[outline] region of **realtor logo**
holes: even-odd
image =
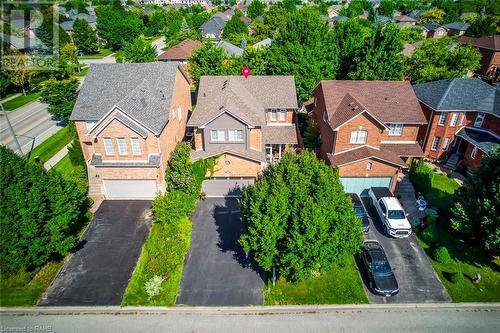
[[[58,69],[59,61],[59,13],[57,4],[50,2],[27,1],[17,2],[9,2],[3,1],[1,4],[2,14],[1,18],[2,30],[0,33],[1,47],[1,61],[0,66],[2,70],[18,70],[22,69],[39,70],[54,70]]]

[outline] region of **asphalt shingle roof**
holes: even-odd
[[[169,111],[177,67],[174,63],[156,62],[158,63],[134,63],[112,64],[91,64],[89,71],[83,83],[70,119],[75,120],[89,120],[98,121],[104,116],[115,106],[156,134],[160,134],[169,119]]]
[[[158,60],[181,60],[188,59],[192,54],[195,50],[202,46],[201,42],[189,39],[186,39],[181,42],[170,48],[161,54],[158,58]]]
[[[466,43],[470,43],[474,46],[478,48],[482,48],[487,49],[498,51],[500,50],[500,35],[494,35],[496,36],[484,37],[476,38],[474,37],[462,36],[459,38],[459,42],[464,44]]]
[[[376,149],[372,147],[368,146],[362,146],[352,150],[341,152],[337,154],[327,154],[328,157],[332,165],[336,166],[340,166],[351,163],[366,159],[373,158],[380,160],[385,161],[391,164],[396,165],[403,168],[407,168],[407,166],[401,158],[397,154],[390,150],[386,149]]]
[[[262,142],[264,145],[269,144],[298,144],[296,125],[290,126],[262,126]]]
[[[199,83],[199,89],[196,109],[192,114],[188,122],[188,126],[202,126],[224,112],[228,112],[252,126],[259,126],[266,125],[265,113],[265,109],[278,108],[297,109],[298,107],[295,86],[295,82],[293,76],[250,76],[246,79],[242,76],[201,76]]]
[[[217,44],[217,46],[223,48],[229,57],[238,57],[242,55],[244,51],[244,50],[239,47],[228,42],[220,40]]]
[[[213,16],[213,17],[203,24],[200,29],[201,29],[204,34],[212,34],[216,36],[220,35],[224,27],[226,22],[220,17],[218,16]]]
[[[479,111],[494,114],[500,117],[500,111],[498,107],[498,102],[495,102],[495,96],[498,93],[496,88],[476,78],[456,78],[449,80],[442,80],[413,85],[413,88],[419,100],[436,111]]]
[[[461,22],[452,22],[454,23],[449,23],[442,26],[448,29],[458,30],[463,31],[467,30],[470,26],[470,24],[469,23]]]
[[[456,136],[460,137],[477,147],[484,152],[489,153],[493,149],[500,144],[500,140],[498,137],[487,131],[476,129],[472,127],[464,127],[457,132]]]

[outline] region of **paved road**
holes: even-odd
[[[162,36],[162,37],[158,39],[153,42],[152,43],[152,44],[156,49],[158,55],[159,55],[164,52],[163,49],[164,49],[166,45],[165,44],[165,36]]]
[[[218,308],[190,309],[179,308],[175,309],[110,309],[101,314],[102,309],[96,308],[86,311],[79,309],[54,309],[53,315],[29,313],[25,310],[16,315],[1,313],[1,332],[22,332],[19,329],[26,328],[23,332],[29,332],[34,326],[45,328],[44,332],[107,332],[112,333],[137,332],[259,332],[289,333],[294,332],[380,332],[384,333],[417,332],[433,333],[440,332],[452,333],[469,332],[479,333],[486,332],[498,332],[500,328],[500,310],[498,304],[491,306],[459,306],[439,307],[431,306],[417,307],[413,306],[401,307],[371,307],[356,306],[267,308],[266,310],[249,308],[237,309]]]
[[[116,59],[115,59],[114,55],[111,55],[106,57],[98,59],[78,59],[78,62],[84,64],[88,65],[92,64],[103,63],[116,63]]]
[[[451,301],[445,288],[440,281],[432,267],[424,251],[418,244],[413,234],[408,238],[398,239],[390,238],[384,235],[381,221],[373,208],[369,207],[367,200],[364,200],[365,205],[373,221],[370,230],[366,236],[366,239],[377,239],[383,246],[399,285],[400,291],[397,295],[390,297],[385,297],[374,295],[371,291],[367,290],[367,292],[370,303],[414,303],[447,302]],[[365,288],[368,286],[366,275],[364,270],[360,269]],[[359,266],[361,261],[357,260]]]
[[[7,113],[8,118],[15,132],[22,147],[23,153],[27,153],[31,148],[32,140],[31,138],[35,137],[35,146],[37,146],[61,128],[58,120],[54,119],[47,109],[47,105],[36,100],[13,111]],[[0,144],[5,145],[15,150],[18,150],[13,138],[4,115],[0,112]]]
[[[72,305],[119,305],[145,240],[148,234],[151,223],[149,211],[151,203],[147,201],[108,201],[103,202],[95,214],[93,221],[82,238],[74,253],[58,275],[39,304],[63,306]]]
[[[176,304],[199,305],[245,305],[254,304],[261,305],[263,301],[262,291],[263,287],[263,282],[255,266],[250,267],[241,247],[238,242],[242,229],[239,206],[235,198],[207,198],[199,203],[192,217],[193,225],[193,230],[191,238],[191,246],[183,272],[180,295],[177,299]]]
[[[241,197],[242,191],[243,186],[248,185],[254,184],[254,179],[229,180],[225,179],[212,179],[203,181],[202,186],[202,190],[206,195],[208,197]]]

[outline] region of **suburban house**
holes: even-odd
[[[462,36],[457,42],[464,44],[469,43],[473,46],[478,49],[482,56],[481,61],[481,68],[476,72],[480,75],[486,76],[498,80],[498,76],[500,75],[500,35],[495,35],[495,36],[475,38],[475,37]]]
[[[414,85],[413,88],[428,121],[428,127],[422,137],[424,154],[428,158],[435,160],[444,160],[448,159],[447,164],[451,170],[460,162],[467,167],[474,167],[478,165],[483,154],[488,154],[496,145],[500,144],[500,88],[488,84],[477,78],[456,78],[451,80],[443,80]]]
[[[419,103],[409,82],[401,81],[377,81],[331,80],[320,82],[313,92],[313,114],[314,120],[320,131],[321,145],[320,154],[326,163],[338,168],[340,179],[346,191],[366,195],[369,188],[373,186],[386,187],[394,191],[399,175],[403,169],[407,169],[413,162],[415,157],[422,157],[423,153],[420,145],[417,141],[418,134],[427,122]]]
[[[149,63],[92,64],[81,88],[70,119],[74,120],[87,166],[89,181],[89,196],[113,199],[151,199],[157,191],[165,190],[164,177],[170,154],[176,144],[184,138],[186,121],[191,110],[190,84],[174,62]]]
[[[237,57],[241,56],[244,52],[245,51],[241,48],[228,42],[221,40],[215,44],[220,48],[224,49],[226,56],[231,57]]]
[[[165,51],[158,56],[158,61],[175,61],[183,63],[187,63],[187,61],[191,56],[195,50],[202,46],[202,43],[198,41],[189,39],[186,39],[181,42]]]
[[[226,22],[221,16],[215,15],[206,22],[200,27],[201,33],[202,38],[205,40],[219,41],[221,37]]]
[[[280,160],[283,152],[299,145],[299,136],[295,121],[295,113],[298,108],[294,78],[290,76],[250,76],[246,79],[242,76],[202,76],[200,79],[196,110],[192,114],[187,124],[194,131],[194,143],[195,149],[190,157],[193,161],[212,157],[216,157],[217,161],[214,170],[208,176],[217,179],[254,179],[268,164]]]
[[[403,28],[404,27],[415,26],[417,22],[417,20],[413,18],[406,15],[398,15],[400,16],[395,16],[394,19],[396,23],[399,26]]]
[[[422,33],[425,38],[439,38],[447,36],[461,35],[465,34],[466,30],[471,26],[467,23],[459,22],[455,22],[443,25],[435,23],[428,23],[421,26],[422,30]]]

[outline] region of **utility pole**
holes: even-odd
[[[23,154],[23,152],[16,135],[12,126],[9,120],[6,112],[4,108],[2,103],[0,103],[0,106],[2,110],[4,116],[7,122],[9,128],[13,137],[20,155],[22,156]]]

